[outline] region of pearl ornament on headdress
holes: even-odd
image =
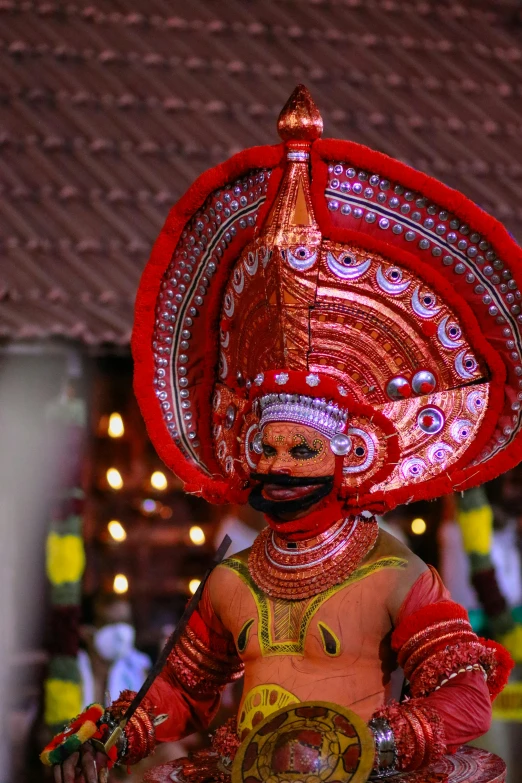
[[[347,455],[350,451],[352,447],[352,441],[350,437],[342,433],[337,433],[330,441],[330,448],[333,453],[337,456],[343,456]]]
[[[260,455],[263,451],[262,438],[262,432],[258,432],[254,437],[252,443],[252,448],[255,453]]]

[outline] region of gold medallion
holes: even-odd
[[[349,709],[329,702],[313,702],[309,701],[284,707],[266,718],[255,727],[238,749],[232,768],[232,783],[317,783],[366,783],[373,768],[375,751],[373,737],[366,723]]]

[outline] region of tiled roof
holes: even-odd
[[[297,82],[308,84],[324,116],[326,135],[353,139],[384,151],[455,186],[502,220],[514,234],[522,235],[522,24],[517,0],[461,0],[201,0],[101,0],[95,3],[0,0],[0,338],[32,338],[61,335],[93,343],[129,341],[136,284],[152,243],[172,203],[200,172],[246,146],[276,142],[275,118]]]

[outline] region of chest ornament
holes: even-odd
[[[371,552],[377,542],[378,526],[373,516],[368,522],[357,516],[350,516],[337,522],[325,532],[305,541],[287,542],[269,528],[264,529],[254,543],[249,558],[249,570],[256,585],[272,598],[292,600],[309,598],[345,581],[360,565],[365,556]]]
[[[295,655],[300,656],[304,655],[306,638],[312,621],[317,612],[323,604],[339,591],[384,569],[403,569],[408,565],[406,560],[394,556],[383,558],[360,567],[341,583],[303,600],[274,599],[261,590],[253,580],[246,563],[237,558],[226,559],[223,566],[234,571],[249,589],[257,607],[258,615],[257,638],[262,656],[282,655],[287,656]],[[322,645],[325,653],[330,657],[337,657],[341,651],[340,641],[331,628],[321,621],[318,626]],[[249,618],[243,625],[238,635],[237,644],[238,652],[242,654],[248,645],[252,622]]]

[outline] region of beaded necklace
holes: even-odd
[[[254,542],[249,558],[249,570],[256,584],[271,597],[289,600],[298,600],[308,598],[341,583],[351,575],[377,543],[378,525],[374,517],[367,520],[357,516],[350,516],[339,520],[325,532],[303,541],[288,541],[269,528],[264,529]]]

